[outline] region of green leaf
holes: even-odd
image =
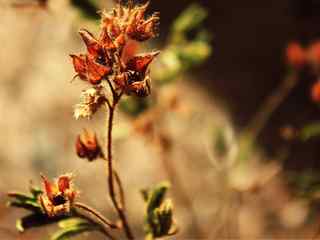
[[[172,29],[172,33],[177,34],[184,33],[200,26],[203,21],[205,20],[208,15],[208,14],[205,8],[198,4],[191,4],[187,9],[182,12],[182,14],[177,17],[173,24]]]
[[[147,205],[147,211],[148,213],[153,211],[155,208],[159,207],[162,202],[163,202],[165,195],[167,191],[170,186],[169,182],[163,182],[159,184],[153,189],[149,193]]]
[[[122,111],[130,115],[131,116],[135,117],[137,116],[148,109],[149,109],[150,105],[150,103],[148,99],[144,98],[130,97],[131,98],[126,98],[122,99],[119,106]]]
[[[316,122],[309,124],[302,128],[301,133],[300,131],[300,136],[303,141],[306,141],[313,137],[319,136],[320,134],[320,122]]]
[[[41,208],[39,204],[33,201],[26,201],[22,202],[18,201],[8,201],[7,204],[7,206],[12,207],[21,208],[32,211],[33,212],[41,212]]]
[[[170,199],[167,199],[160,207],[155,210],[155,215],[157,216],[159,225],[158,230],[156,234],[157,237],[160,237],[168,235],[170,230],[172,226],[173,220],[172,203]]]
[[[33,195],[34,199],[38,199],[38,198],[43,192],[40,188],[33,186],[31,186],[30,189],[31,194]]]
[[[13,198],[21,202],[28,201],[35,201],[35,200],[34,196],[31,197],[23,193],[15,192],[11,192],[13,193],[8,193],[8,197]]]
[[[223,128],[218,128],[216,131],[214,138],[214,152],[219,156],[225,156],[227,153],[229,149],[228,150],[228,145],[226,137],[225,129]]]
[[[80,218],[74,217],[70,217],[70,218],[62,220],[58,222],[58,226],[61,228],[68,228],[81,225],[85,224],[88,225],[89,223],[85,220]]]
[[[61,220],[68,217],[69,216],[63,216],[54,218],[50,218],[45,215],[41,213],[32,213],[16,221],[16,227],[18,231],[22,232],[28,229],[32,228],[39,227],[51,224],[56,223]]]
[[[97,229],[97,228],[89,224],[79,224],[81,225],[77,225],[65,228],[62,229],[57,231],[51,238],[51,240],[66,240],[70,238],[71,237],[81,234],[85,232],[93,231]]]

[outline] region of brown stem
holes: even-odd
[[[96,214],[96,211],[90,211],[94,209],[88,208],[88,210],[86,205],[85,208],[86,209],[82,208],[83,204],[78,203],[77,202],[74,206],[77,207],[74,210],[74,216],[76,216],[82,218],[95,225],[98,226],[98,230],[110,239],[113,240],[115,240],[115,238],[110,234],[108,230],[109,226],[107,227],[100,217],[105,218],[100,215],[99,213],[99,218]],[[85,214],[81,213],[83,212],[78,211],[78,208],[81,209],[88,211],[90,214],[91,215]],[[79,206],[79,204],[82,206],[80,207]],[[101,224],[102,223],[104,224]],[[76,205],[77,204],[77,206]]]
[[[288,96],[292,90],[297,84],[299,81],[298,74],[295,72],[291,72],[280,84],[276,90],[269,96],[265,100],[259,110],[255,115],[247,128],[244,132],[250,134],[254,139],[258,136],[260,132],[265,126],[273,113]]]
[[[125,199],[123,185],[121,179],[119,175],[115,169],[113,169],[114,179],[115,177],[115,182],[117,183],[119,190],[119,195],[120,195],[119,197],[121,206],[125,209]],[[103,152],[101,155],[101,158],[106,161],[108,161]]]
[[[114,181],[112,151],[112,133],[114,114],[116,107],[116,106],[119,101],[121,97],[121,94],[119,95],[114,96],[112,105],[109,109],[108,126],[108,132],[107,136],[108,140],[107,150],[108,178],[109,194],[113,204],[118,214],[125,232],[127,239],[134,239],[132,232],[128,223],[125,211],[123,207],[117,200],[115,190]]]
[[[107,226],[111,228],[118,228],[118,226],[106,218],[100,213],[96,210],[82,203],[78,202],[74,203],[74,206],[87,212],[94,216]]]

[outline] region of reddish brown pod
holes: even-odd
[[[159,13],[155,13],[150,17],[146,19],[145,18],[145,13],[149,5],[149,1],[147,3],[139,7],[136,7],[132,10],[133,12],[130,16],[126,30],[126,34],[132,39],[138,41],[146,41],[156,36],[157,29],[159,24]]]
[[[316,103],[320,103],[320,81],[318,81],[314,83],[311,89],[311,99]]]
[[[39,196],[39,202],[41,206],[43,211],[50,217],[55,217],[57,216],[69,214],[71,210],[71,207],[77,194],[77,192],[73,189],[72,182],[72,176],[73,175],[69,174],[59,176],[57,180],[53,184],[43,175],[41,175],[43,181],[44,189],[44,193]]]
[[[75,146],[77,155],[81,158],[85,158],[89,160],[89,161],[93,161],[103,155],[102,154],[101,148],[98,142],[97,137],[95,133],[84,129],[82,133],[78,135]]]
[[[317,42],[312,43],[309,48],[308,51],[308,59],[313,66],[317,68],[319,68],[320,64],[320,41],[315,41]]]
[[[292,42],[288,44],[286,51],[286,58],[288,65],[289,65],[295,69],[297,70],[304,66],[306,63],[306,52],[304,48],[297,42]]]

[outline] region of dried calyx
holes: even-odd
[[[102,12],[101,30],[98,38],[95,38],[88,30],[80,29],[79,33],[87,48],[87,54],[70,55],[73,61],[74,69],[80,79],[90,83],[94,88],[98,86],[105,86],[104,81],[108,81],[115,90],[119,93],[124,93],[128,95],[135,95],[141,97],[145,97],[149,95],[151,91],[150,79],[148,67],[153,60],[159,53],[158,51],[142,54],[129,56],[125,50],[127,46],[133,41],[139,42],[146,41],[156,36],[156,30],[159,23],[159,16],[158,12],[145,19],[145,15],[148,3],[141,6],[124,6],[120,3],[110,12]],[[87,114],[77,114],[76,117],[81,117]]]
[[[44,189],[44,193],[39,196],[39,202],[41,207],[43,211],[47,216],[52,217],[69,214],[71,210],[72,205],[77,194],[77,192],[73,189],[71,180],[73,175],[67,174],[65,175],[59,176],[55,183],[51,183],[44,175],[41,175],[43,181]]]

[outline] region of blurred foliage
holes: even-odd
[[[162,83],[172,82],[181,74],[202,63],[208,59],[212,52],[212,48],[210,44],[210,34],[204,27],[204,20],[207,18],[208,14],[205,8],[197,4],[192,4],[178,16],[172,24],[166,47],[163,50],[159,58],[159,61],[162,66],[162,68],[155,69],[155,73],[154,75],[155,81]]]
[[[206,9],[197,4],[192,4],[178,16],[172,24],[170,33],[166,44],[158,58],[158,66],[153,69],[153,80],[156,85],[160,86],[175,82],[182,74],[190,70],[196,66],[206,61],[210,56],[212,52],[212,48],[210,44],[210,33],[204,28],[203,24],[208,15]],[[156,101],[151,103],[150,100],[146,99],[130,98],[121,103],[120,106],[121,110],[133,116],[136,116],[148,109],[154,104],[158,103]]]
[[[309,124],[303,127],[300,132],[300,136],[303,141],[305,141],[309,140],[309,139],[320,135],[320,122],[315,122],[310,124]]]
[[[99,9],[97,0],[71,0],[71,4],[80,11],[81,15],[85,18],[87,18],[93,20],[99,20],[100,18],[99,14],[98,13]]]
[[[168,182],[162,182],[150,190],[143,190],[142,193],[146,205],[145,216],[145,225],[146,239],[151,240],[157,238],[163,237],[174,234],[176,232],[176,228],[173,222],[173,207],[171,199],[165,199],[165,195],[169,187],[170,186]]]
[[[295,172],[291,172],[287,173],[288,184],[293,188],[291,189],[295,189],[295,194],[297,194],[299,198],[300,197],[304,198],[309,199],[319,198],[320,188],[320,177],[319,177],[317,172],[310,169],[311,170],[306,170],[302,172],[297,173]]]
[[[78,218],[70,218],[65,220],[61,220],[58,224],[58,225],[61,229],[57,231],[53,236],[52,234],[51,240],[63,240],[70,239],[68,238],[82,233],[97,230],[99,229],[95,226],[82,219]]]

